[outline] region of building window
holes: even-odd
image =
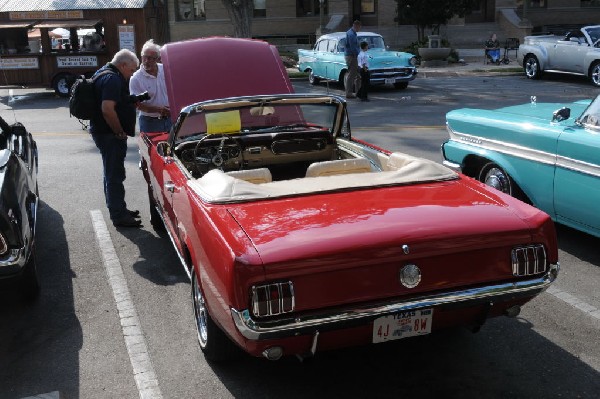
[[[175,4],[177,9],[177,13],[176,14],[177,20],[183,21],[188,20],[201,20],[206,18],[205,9],[205,0],[176,0]]]
[[[581,0],[581,7],[600,7],[600,0]]]
[[[546,0],[531,0],[530,3],[531,8],[545,8],[546,6]]]
[[[321,9],[321,5],[319,0],[296,0],[296,17],[307,17],[316,16],[320,15]],[[323,15],[327,15],[328,11],[327,6],[328,1],[324,0],[322,5]]]
[[[253,16],[256,17],[262,18],[266,17],[266,0],[254,0],[254,7]]]
[[[374,14],[375,12],[375,0],[361,0],[361,14]]]

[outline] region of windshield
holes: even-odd
[[[385,50],[385,46],[383,38],[380,36],[358,36],[358,38],[359,44],[363,42],[367,42],[368,44],[368,49],[381,49]]]
[[[583,125],[587,128],[590,128],[596,130],[600,130],[600,96],[597,96],[577,120],[577,122]]]
[[[590,37],[592,41],[592,43],[598,46],[598,43],[597,43],[600,39],[600,26],[596,26],[585,29],[587,33]]]
[[[368,42],[368,49],[377,49],[386,50],[385,45],[383,37],[379,36],[361,36],[359,33],[358,38],[359,46],[361,42]],[[338,51],[344,51],[346,39],[344,38],[340,40],[339,48],[341,49]]]
[[[195,106],[180,122],[175,134],[175,141],[180,142],[199,138],[205,135],[212,135],[233,134],[248,135],[260,133],[283,132],[304,132],[308,130],[325,130],[332,134],[336,122],[340,104],[336,102],[305,103],[281,99],[266,101],[243,101],[224,103],[212,103]]]

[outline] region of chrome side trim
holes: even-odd
[[[453,129],[449,126],[446,127],[450,135],[450,139],[463,144],[520,158],[558,167],[576,172],[590,175],[596,177],[600,177],[600,165],[590,163],[575,159],[516,145],[512,143],[482,138],[480,137],[458,132]]]
[[[192,278],[191,273],[184,258],[180,252],[176,244],[173,236],[165,221],[162,210],[157,201],[155,208],[163,223],[168,236],[184,270],[191,282]]]
[[[347,325],[353,325],[369,322],[377,317],[403,311],[425,308],[433,308],[446,305],[461,304],[466,302],[495,301],[509,300],[517,296],[533,296],[545,290],[554,280],[558,271],[558,265],[551,265],[549,272],[540,277],[512,283],[505,283],[457,291],[447,292],[408,299],[365,305],[358,305],[329,312],[325,312],[269,321],[257,321],[251,318],[249,310],[238,310],[231,308],[231,314],[237,329],[245,338],[253,340],[276,339],[305,334],[313,334],[316,329],[320,331],[343,328]]]

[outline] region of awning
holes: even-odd
[[[103,21],[101,20],[46,20],[35,25],[35,28],[56,28],[58,27],[65,28],[94,27],[94,26]]]
[[[1,21],[0,24],[0,29],[11,28],[29,28],[34,25],[37,21]]]

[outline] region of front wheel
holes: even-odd
[[[192,298],[197,330],[197,336],[200,347],[206,359],[210,361],[220,362],[230,360],[236,356],[237,349],[231,341],[214,322],[209,313],[203,293],[198,280],[197,273],[192,268]]]
[[[541,75],[541,71],[538,59],[533,55],[529,55],[525,57],[524,64],[524,70],[528,79],[538,79]]]
[[[484,165],[481,169],[478,178],[479,181],[502,192],[529,204],[531,204],[531,202],[526,195],[518,185],[506,171],[498,165],[492,162],[491,162]]]
[[[311,69],[309,72],[308,78],[309,82],[311,85],[315,85],[319,83],[320,81],[320,79],[314,75],[314,73]]]
[[[595,61],[590,68],[589,76],[593,85],[597,87],[600,87],[600,61]]]
[[[70,74],[63,73],[56,76],[53,81],[53,88],[56,94],[62,97],[69,97],[70,93],[70,89],[72,85],[73,80]]]

